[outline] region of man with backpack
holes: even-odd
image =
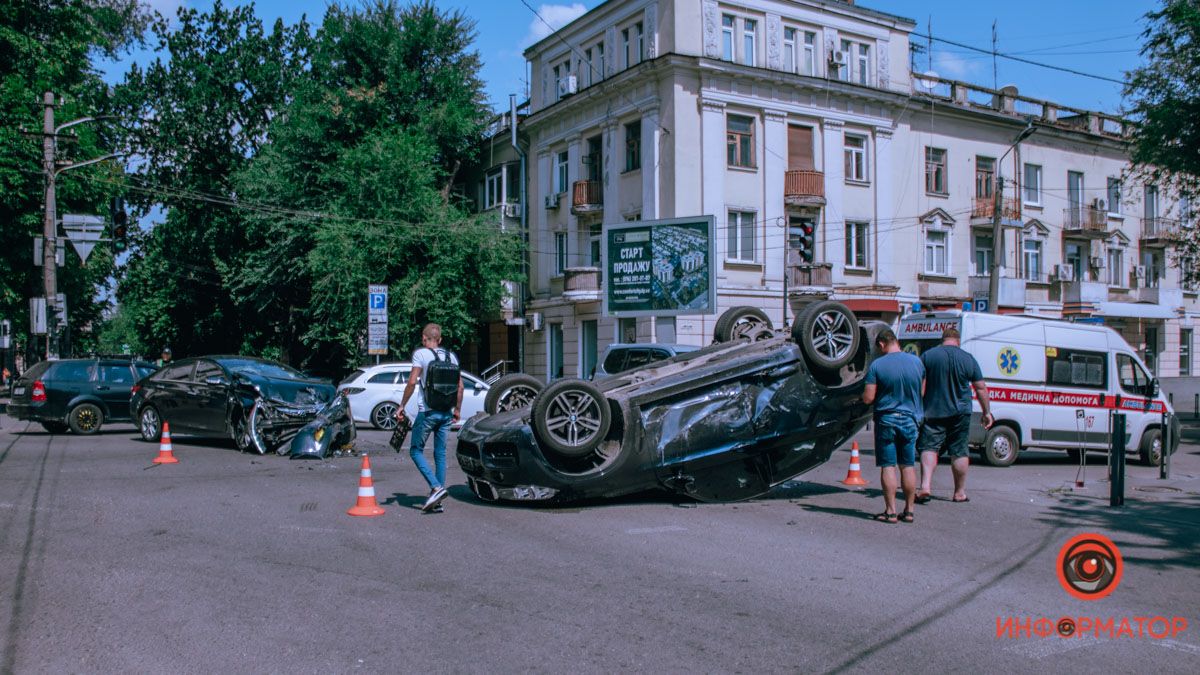
[[[441,511],[440,504],[448,495],[445,485],[447,436],[451,426],[460,416],[463,388],[457,357],[450,351],[440,347],[442,340],[441,327],[431,322],[422,329],[422,346],[413,352],[412,368],[397,415],[406,417],[405,407],[415,391],[418,397],[418,414],[412,426],[412,441],[410,455],[414,463],[431,488],[430,494],[422,506],[422,512]],[[423,453],[426,437],[433,433],[435,470],[431,471]]]

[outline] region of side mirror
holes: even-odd
[[[205,379],[205,384],[213,386],[224,386],[229,384],[228,380],[222,376],[210,376]]]
[[[484,389],[483,382],[476,381],[473,385],[474,393],[481,393]]]
[[[1149,385],[1149,396],[1153,398],[1158,396],[1160,392],[1160,383],[1158,378],[1152,378]]]

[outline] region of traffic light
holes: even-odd
[[[119,197],[113,197],[111,205],[112,237],[112,242],[113,250],[118,253],[125,251],[128,247],[128,218],[125,208],[123,198]]]
[[[808,220],[792,221],[789,228],[793,246],[797,251],[801,261],[805,263],[812,263],[815,259],[815,224]]]

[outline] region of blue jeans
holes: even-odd
[[[915,418],[906,413],[896,413],[886,412],[875,417],[875,451],[876,465],[881,468],[899,465],[903,467],[911,467],[915,465],[918,428]]]
[[[418,413],[412,429],[412,442],[409,454],[417,468],[431,488],[444,487],[446,468],[446,442],[453,418],[451,412],[423,411]],[[426,438],[432,432],[434,436],[434,459],[437,475],[431,470],[423,454]]]

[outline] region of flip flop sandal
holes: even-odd
[[[958,503],[965,503],[970,501],[969,497],[965,497],[961,499],[952,499],[953,502]]]
[[[891,524],[895,524],[899,522],[897,513],[892,513],[885,512],[873,515],[872,519],[878,522]]]
[[[914,523],[914,513],[911,511],[905,511],[900,514],[899,520],[905,523]]]
[[[933,500],[931,493],[927,493],[922,495],[917,495],[914,500],[916,504],[926,504]]]

